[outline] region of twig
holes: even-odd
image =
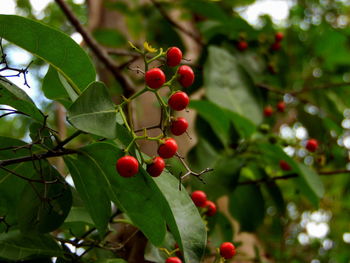
[[[204,174],[213,171],[213,168],[207,168],[203,170],[202,171],[197,173],[197,172],[192,171],[185,161],[183,157],[181,157],[177,152],[175,156],[178,158],[185,168],[187,172],[184,175],[180,176],[179,185],[179,190],[181,190],[181,182],[187,177],[191,175],[195,176],[197,179],[204,183],[205,183],[203,179],[200,177]]]
[[[54,151],[60,149],[62,149],[62,147],[78,136],[83,133],[83,132],[79,130],[75,132],[70,136],[68,137],[64,140],[58,143],[56,147],[53,149]]]
[[[204,44],[202,40],[199,36],[188,30],[181,25],[174,21],[167,13],[163,8],[162,5],[155,0],[151,0],[151,1],[156,8],[157,8],[160,13],[171,25],[179,30],[190,37],[194,40],[201,46],[205,45]]]
[[[238,186],[245,185],[250,185],[254,184],[267,183],[272,181],[281,180],[285,180],[298,177],[298,174],[289,174],[280,176],[273,177],[269,177],[256,180],[245,181],[241,182],[238,183]],[[335,175],[339,174],[350,173],[350,170],[344,170],[346,169],[342,170],[324,171],[318,171],[319,176]]]
[[[120,84],[123,89],[126,96],[129,96],[134,93],[134,89],[132,88],[132,84],[129,79],[122,75],[118,68],[118,66],[108,55],[106,51],[102,48],[100,46],[97,42],[91,35],[81,24],[75,15],[64,1],[65,0],[54,0],[60,7],[63,12],[71,23],[75,28],[82,36],[84,40],[94,53],[97,57],[106,67]]]
[[[0,168],[2,168],[9,165],[19,163],[32,161],[50,158],[53,157],[55,157],[67,155],[74,154],[78,153],[78,151],[70,149],[64,149],[63,151],[55,152],[49,151],[41,154],[28,156],[17,158],[10,159],[4,160],[0,160]]]

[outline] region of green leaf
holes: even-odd
[[[122,259],[118,258],[119,259],[105,259],[96,261],[96,263],[126,263],[128,262]]]
[[[71,161],[68,161],[68,166],[72,175],[78,173],[88,178],[96,178],[95,184],[90,187],[100,187],[119,208],[126,212],[134,224],[141,229],[146,236],[155,244],[160,244],[164,238],[165,232],[165,223],[160,208],[160,197],[156,188],[149,175],[145,173],[139,173],[132,178],[124,178],[119,176],[115,168],[115,164],[117,159],[124,155],[123,151],[109,143],[95,143],[85,147],[80,150],[81,154],[78,154],[74,163],[81,164],[74,167],[70,165]],[[94,202],[99,202],[97,197]],[[92,194],[91,198],[95,198]]]
[[[190,106],[192,108],[196,110],[200,116],[206,120],[209,123],[213,130],[224,145],[228,145],[229,140],[230,120],[227,117],[222,109],[218,106],[212,103],[213,102],[206,101],[200,100],[202,101],[191,101]]]
[[[75,101],[78,96],[68,83],[62,84],[64,79],[60,74],[54,67],[50,66],[43,80],[42,89],[46,97],[52,100],[53,100],[57,101],[61,103],[67,108],[72,104],[72,101]]]
[[[21,195],[21,201],[18,206],[18,218],[20,230],[24,233],[34,232],[45,233],[50,232],[58,228],[63,223],[69,212],[72,202],[72,195],[69,186],[55,169],[46,161],[45,162],[41,161],[41,163],[36,163],[35,165],[39,171],[37,173],[32,179],[43,179],[47,181],[51,181],[58,180],[54,183],[45,184],[32,182],[30,185],[28,182]]]
[[[187,262],[199,263],[204,251],[206,240],[206,230],[198,211],[185,190],[179,191],[177,179],[164,173],[163,175],[157,178],[150,177],[146,171],[140,167],[138,174],[131,178],[124,178],[118,175],[115,169],[115,163],[117,159],[124,155],[123,151],[119,149],[113,144],[109,142],[99,142],[82,148],[77,156],[86,166],[78,168],[83,170],[81,171],[95,173],[100,178],[100,182],[114,203],[127,214],[132,221],[146,236],[154,245],[160,245],[164,238],[166,230],[165,224],[167,224],[179,245],[183,249],[186,261]]]
[[[76,128],[86,132],[98,135],[103,137],[110,138],[116,138],[116,130],[117,112],[114,104],[111,99],[107,89],[102,82],[92,82],[88,87],[71,106],[68,111],[68,119]]]
[[[24,113],[35,120],[39,122],[44,122],[44,116],[31,99],[24,91],[12,83],[8,83],[0,80],[0,104],[8,105]]]
[[[92,161],[88,158],[82,155],[76,159],[72,157],[65,157],[64,159],[67,166],[74,181],[76,188],[86,207],[98,230],[102,237],[107,230],[108,223],[111,215],[111,209],[110,200],[102,184],[100,183],[101,179],[99,176],[99,174],[94,171],[89,169],[89,165],[86,165]]]
[[[63,256],[63,252],[55,241],[48,235],[26,235],[22,234],[18,231],[11,231],[7,233],[0,235],[0,258],[17,261],[29,258],[35,256],[53,256],[51,257]]]
[[[93,65],[90,59],[84,50],[73,40],[67,35],[51,27],[36,21],[22,17],[13,15],[0,15],[0,37],[1,37],[19,46],[49,63],[64,76],[77,93],[84,90],[87,86],[90,83],[96,79],[96,73]]]
[[[252,80],[244,69],[239,64],[236,58],[227,51],[221,48],[213,46],[210,46],[207,60],[204,69],[204,83],[206,90],[206,94],[208,99],[219,106],[234,112],[250,120],[255,124],[261,123],[262,119],[262,113],[260,97],[260,91],[255,86]]]
[[[83,207],[72,207],[65,221],[65,223],[72,222],[82,222],[87,223],[93,225],[93,222],[87,210]]]
[[[0,216],[6,215],[6,222],[12,225],[16,225],[17,221],[17,207],[22,201],[20,198],[23,189],[27,182],[24,180],[0,168]],[[30,155],[30,149],[22,147],[26,143],[19,140],[7,137],[0,137],[0,146],[1,144],[0,158],[1,160],[24,157]],[[8,169],[16,173],[30,178],[34,174],[33,164],[29,162],[25,163],[15,164],[5,167]],[[15,152],[13,147],[18,147]]]
[[[205,226],[197,208],[193,203],[188,193],[184,189],[180,191],[178,189],[179,182],[175,177],[164,174],[163,175],[153,179],[162,193],[165,199],[164,205],[165,207],[165,217],[168,225],[184,256],[185,262],[190,263],[197,263],[201,262],[207,242],[207,234]]]
[[[229,210],[233,217],[237,219],[240,224],[240,232],[254,232],[263,222],[265,214],[265,205],[263,197],[259,186],[255,185],[241,185],[234,190],[229,196]]]

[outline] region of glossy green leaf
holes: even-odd
[[[20,230],[24,233],[29,232],[35,235],[37,234],[33,232],[45,233],[50,232],[58,228],[63,223],[69,212],[72,202],[72,195],[69,186],[55,169],[46,161],[42,161],[41,164],[37,163],[35,164],[38,170],[36,174],[33,178],[38,180],[41,179],[52,182],[56,180],[56,182],[47,184],[31,182],[31,184],[27,183],[21,194],[21,201],[18,206],[17,211]]]
[[[155,186],[149,176],[144,173],[140,173],[132,178],[124,178],[119,176],[115,168],[115,164],[117,159],[124,155],[122,151],[112,144],[104,142],[105,143],[96,143],[82,148],[74,161],[77,165],[70,167],[71,160],[68,161],[68,165],[72,174],[80,173],[84,177],[95,178],[95,185],[91,183],[91,187],[97,187],[96,184],[98,184],[100,189],[104,191],[114,203],[127,214],[136,226],[140,228],[143,233],[155,244],[160,244],[164,238],[165,232],[165,224],[160,207],[160,196]],[[97,198],[91,205],[99,201]],[[96,198],[92,194],[91,198]]]
[[[70,210],[68,215],[65,221],[65,223],[74,222],[84,222],[93,225],[93,222],[87,210],[83,207],[75,207],[73,206]]]
[[[162,193],[165,200],[164,204],[165,208],[165,217],[168,225],[184,256],[185,262],[190,263],[200,263],[204,253],[207,241],[207,234],[205,226],[197,208],[193,203],[185,188],[181,191],[178,190],[178,179],[165,173],[162,175],[153,179]]]
[[[204,252],[206,241],[206,234],[205,227],[197,210],[186,191],[179,191],[177,179],[165,173],[161,176],[157,178],[150,177],[146,171],[140,167],[138,174],[131,178],[124,178],[118,175],[115,169],[115,163],[117,159],[124,155],[123,151],[117,148],[115,145],[108,142],[102,142],[90,145],[81,149],[77,159],[85,160],[85,167],[78,167],[86,173],[89,172],[97,174],[100,179],[100,183],[103,184],[112,201],[127,214],[132,221],[146,236],[154,245],[160,245],[164,238],[166,229],[165,224],[167,224],[179,245],[183,248],[186,261],[195,263],[199,262]]]
[[[68,108],[72,103],[78,96],[68,83],[63,84],[61,80],[64,77],[60,77],[60,74],[54,67],[50,66],[43,80],[42,89],[46,97],[52,100],[58,101]]]
[[[92,82],[89,86],[79,97],[71,106],[68,111],[68,118],[69,122],[73,124],[76,128],[86,132],[98,135],[103,137],[110,138],[116,138],[116,130],[117,112],[114,104],[111,99],[107,89],[102,82]]]
[[[98,172],[97,174],[94,170],[89,169],[88,163],[92,161],[83,155],[77,157],[79,158],[69,157],[65,157],[64,159],[67,166],[73,179],[74,183],[77,190],[98,230],[102,237],[107,230],[108,223],[111,215],[111,209],[110,200],[102,184],[100,183],[101,179]]]
[[[65,77],[69,83],[73,86],[76,91],[82,91],[93,81],[95,81],[96,73],[93,65],[90,59],[83,49],[72,39],[67,35],[58,30],[37,21],[14,15],[0,15],[0,37],[1,37],[28,51],[49,63]]]
[[[116,258],[112,259],[105,259],[96,261],[96,263],[126,263],[128,262],[124,260],[119,258]]]
[[[0,235],[0,258],[4,259],[9,260],[17,261],[29,258],[35,256],[50,256],[52,257],[63,256],[63,252],[55,241],[48,235],[26,235],[22,234],[18,231],[11,231],[7,233]]]
[[[263,222],[265,214],[265,203],[259,186],[255,185],[241,185],[234,190],[229,196],[229,210],[233,217],[237,219],[240,224],[240,232],[254,232]]]
[[[214,103],[224,108],[234,112],[250,120],[255,124],[259,124],[262,120],[262,114],[260,96],[260,91],[255,86],[252,80],[247,73],[239,64],[236,58],[226,50],[215,46],[210,46],[207,60],[205,64],[203,76],[204,76],[204,84],[206,91],[207,98]]]
[[[224,145],[228,145],[229,140],[230,121],[227,117],[224,112],[220,107],[216,105],[211,102],[201,100],[203,101],[191,101],[190,106],[192,108],[196,110],[199,115],[207,121],[220,139]]]
[[[0,104],[8,105],[16,109],[21,112],[25,113],[29,117],[30,117],[39,122],[43,122],[44,116],[31,99],[24,91],[12,83],[8,83],[4,81],[0,80]]]

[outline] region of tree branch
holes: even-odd
[[[97,42],[91,35],[81,24],[77,18],[64,1],[65,0],[54,0],[59,6],[70,22],[74,27],[82,36],[84,40],[94,53],[96,56],[106,67],[112,74],[116,80],[120,83],[123,89],[126,96],[129,96],[134,93],[134,89],[131,87],[133,86],[129,79],[122,75],[119,69],[117,64],[109,57],[107,53]]]
[[[151,0],[151,1],[153,4],[158,10],[165,20],[167,20],[171,25],[179,30],[190,37],[201,46],[205,45],[204,44],[202,40],[199,36],[188,30],[181,25],[175,22],[166,12],[163,8],[162,5],[155,0]]]

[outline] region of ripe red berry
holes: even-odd
[[[194,73],[191,67],[190,67],[186,65],[181,65],[183,66],[180,66],[177,72],[177,73],[179,76],[179,81],[182,86],[186,88],[192,85],[194,81]]]
[[[270,46],[272,47],[270,47],[272,51],[278,51],[281,47],[281,43],[279,42],[275,42]]]
[[[227,259],[231,259],[236,253],[236,249],[234,245],[230,242],[225,242],[221,244],[220,249],[220,254],[223,258]]]
[[[179,91],[170,96],[168,102],[169,105],[173,110],[180,111],[184,109],[188,106],[189,102],[189,98],[187,94],[185,92]]]
[[[276,106],[278,111],[280,112],[284,112],[285,110],[285,106],[286,108],[284,101],[279,101],[281,102],[278,102],[277,106]]]
[[[177,257],[169,257],[166,261],[165,263],[182,263],[181,259]]]
[[[153,68],[153,69],[148,70],[145,75],[145,79],[146,83],[149,87],[153,89],[157,89],[161,87],[165,82],[166,78],[164,73],[161,69],[157,68]]]
[[[239,41],[237,44],[237,46],[238,50],[243,51],[247,49],[248,48],[248,44],[247,42],[242,40],[243,41]]]
[[[284,39],[284,34],[281,32],[277,32],[275,35],[275,41],[278,42],[282,41],[283,37]]]
[[[166,61],[168,66],[173,67],[179,65],[181,61],[182,57],[182,53],[180,49],[176,47],[171,47],[167,52]]]
[[[147,166],[147,172],[153,177],[157,177],[161,174],[165,167],[165,163],[163,159],[164,158],[159,157],[155,157],[153,160],[153,162]]]
[[[318,146],[318,141],[315,139],[310,139],[307,141],[306,148],[307,150],[311,152],[315,152],[317,150]]]
[[[207,197],[205,193],[205,192],[198,190],[196,191],[195,191],[191,194],[191,198],[194,203],[197,207],[204,207],[208,204],[206,203],[207,201]]]
[[[263,112],[265,117],[270,117],[273,113],[273,108],[269,105],[265,107]]]
[[[290,165],[288,164],[289,163],[283,160],[280,160],[279,163],[280,168],[285,171],[290,171],[292,169]]]
[[[123,177],[131,177],[137,174],[139,165],[137,159],[132,156],[127,155],[118,159],[116,166],[116,168],[119,174]]]
[[[188,127],[188,123],[186,119],[182,117],[178,117],[177,119],[173,120],[171,124],[170,129],[172,133],[173,134],[177,136],[181,135],[182,134],[186,131]]]
[[[216,214],[217,208],[214,202],[207,200],[205,204],[205,207],[208,209],[206,213],[207,216],[212,216]]]
[[[176,141],[172,138],[166,138],[163,143],[159,146],[158,151],[159,156],[165,159],[167,159],[173,157],[177,151],[178,147]]]

